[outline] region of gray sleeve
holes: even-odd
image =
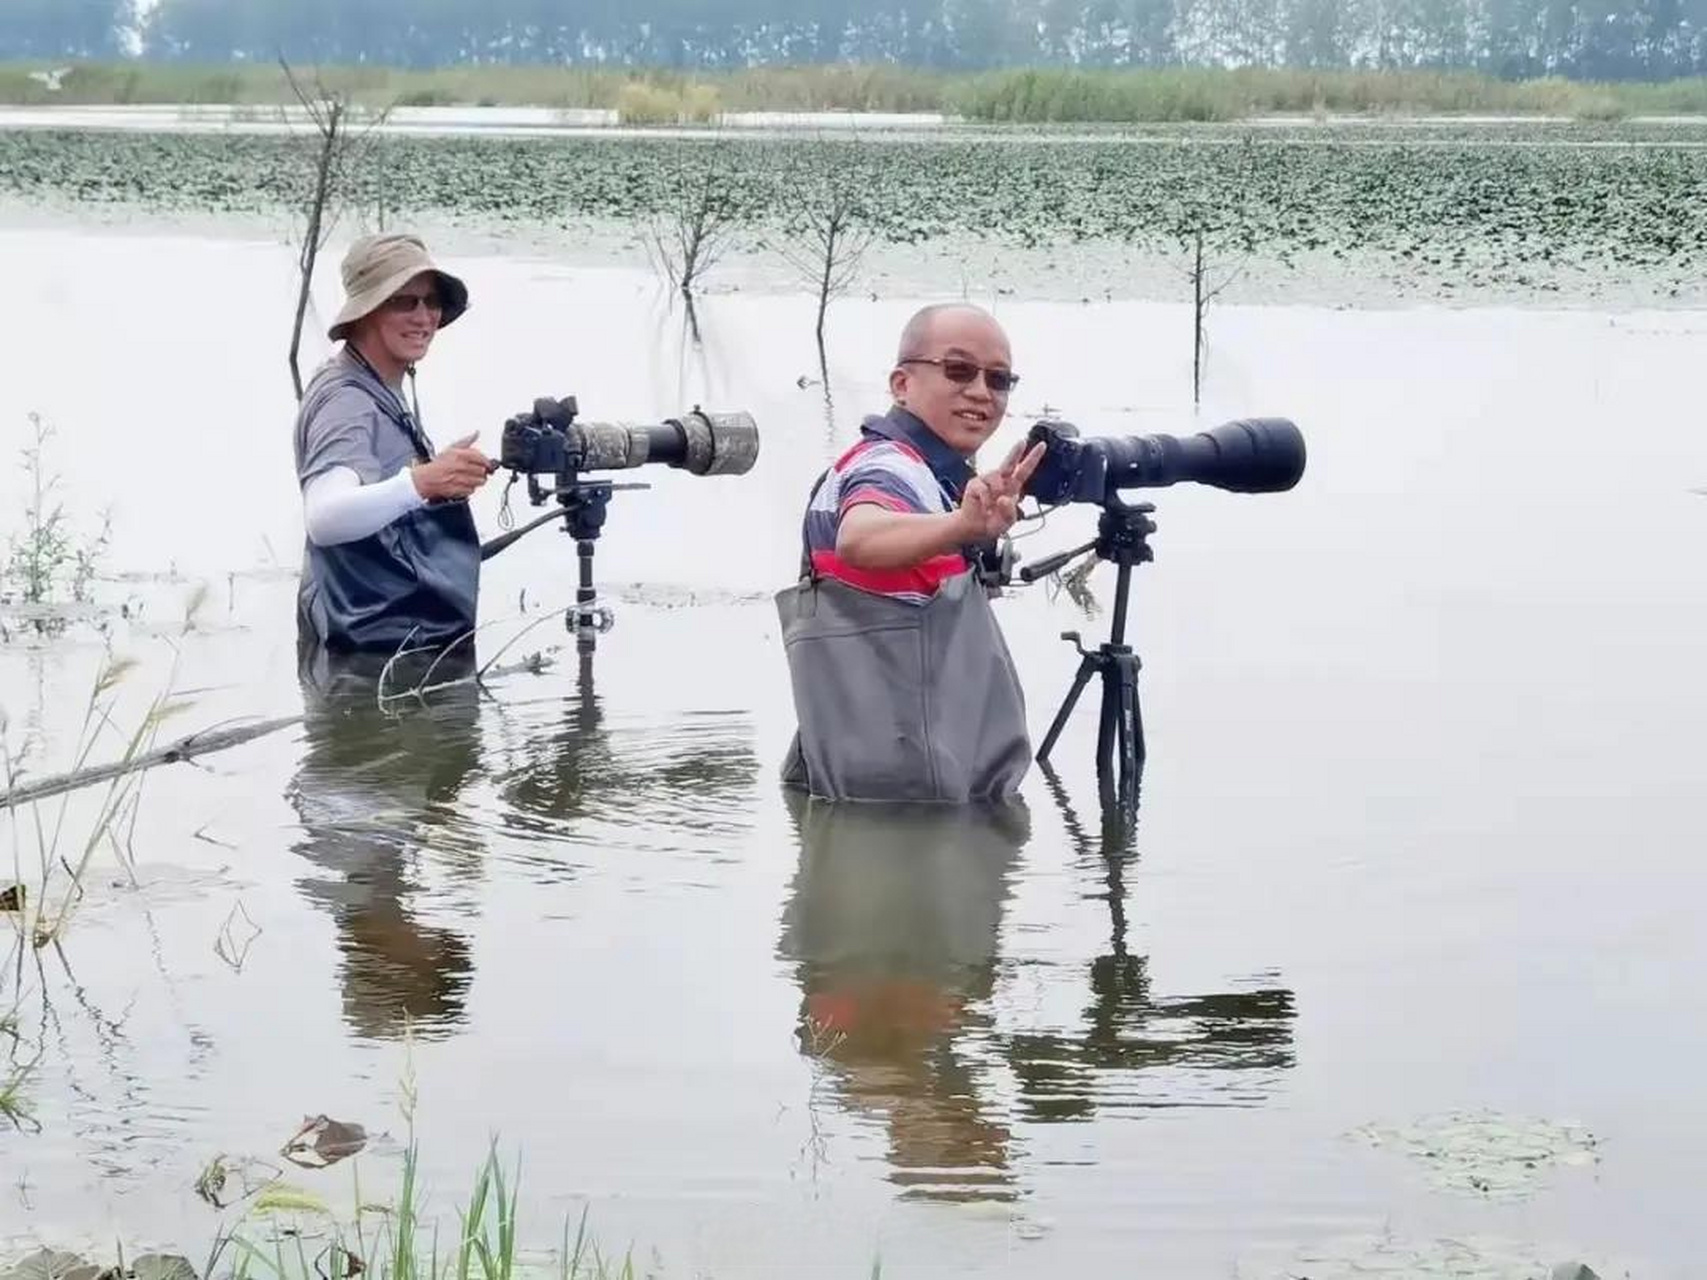
[[[357,387],[345,386],[331,392],[304,425],[298,467],[299,486],[335,467],[346,467],[355,472],[364,484],[376,483],[387,478],[378,446],[378,436],[383,420],[380,410],[369,395]]]

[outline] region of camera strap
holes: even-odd
[[[415,409],[412,413],[400,394],[385,382],[364,355],[351,344],[346,343],[345,351],[371,378],[374,386],[362,384],[387,418],[404,431],[421,461],[431,461],[434,455],[432,446],[419,422],[418,398],[415,394],[415,372],[412,365],[408,370],[411,386],[411,396],[415,401]],[[384,393],[375,393],[375,386]]]

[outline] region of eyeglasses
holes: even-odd
[[[424,305],[429,312],[443,312],[443,301],[436,292],[423,295],[399,293],[387,299],[383,306],[389,312],[402,315],[412,314],[419,305]]]
[[[972,383],[982,371],[986,386],[994,394],[1005,394],[1018,384],[1020,376],[1007,369],[981,366],[972,361],[959,358],[930,358],[916,357],[900,360],[901,364],[926,364],[940,367],[948,380],[956,384],[965,385]]]

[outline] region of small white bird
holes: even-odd
[[[48,91],[55,92],[60,91],[64,77],[72,71],[72,67],[62,67],[49,70],[32,71],[28,73],[30,79],[34,80],[44,85]]]

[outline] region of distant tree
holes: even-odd
[[[773,64],[860,62],[957,69],[1044,63],[1092,67],[1258,66],[1476,68],[1507,77],[1559,74],[1585,78],[1648,78],[1698,74],[1707,68],[1707,0],[157,0],[140,26],[145,57],[199,62],[268,61],[282,54],[296,63],[443,66],[489,63],[657,66],[687,71]],[[109,58],[121,55],[138,20],[133,0],[0,0],[0,59]]]

